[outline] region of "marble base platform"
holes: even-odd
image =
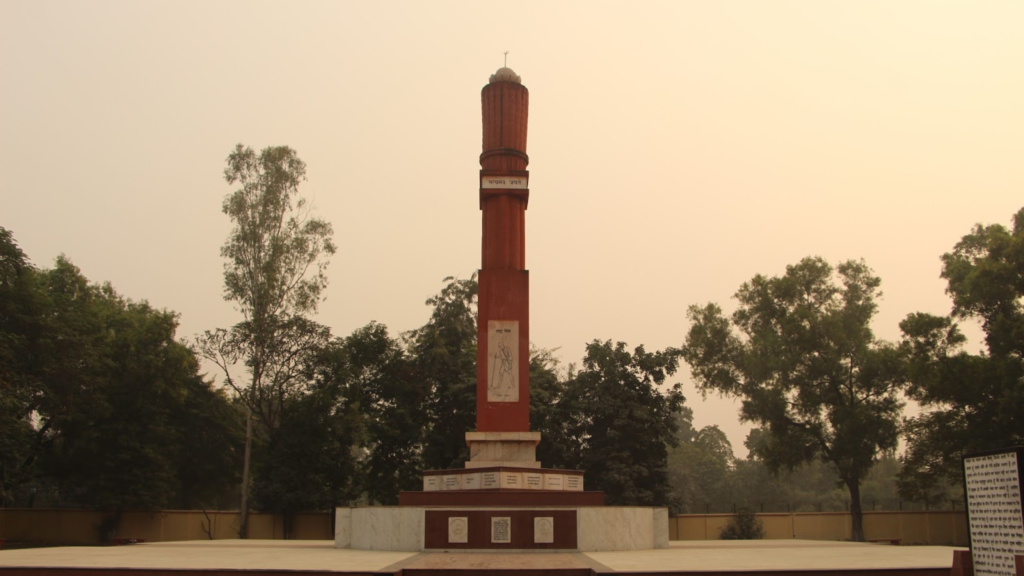
[[[540,432],[483,432],[474,431],[466,433],[466,440],[470,453],[470,460],[464,464],[468,469],[501,466],[508,466],[524,468],[541,468],[541,463],[536,458],[536,448],[541,438]]]
[[[645,550],[668,547],[668,511],[664,508],[636,507],[549,507],[545,508],[499,507],[488,508],[472,507],[437,508],[402,506],[388,507],[336,508],[335,547],[360,550],[378,550],[415,552],[429,550],[508,550],[523,551],[558,550],[583,552]]]
[[[583,471],[510,466],[509,465],[458,469],[423,471],[423,492],[482,490],[524,490],[580,492],[584,490]]]

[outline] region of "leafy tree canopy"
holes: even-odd
[[[576,446],[577,453],[568,455],[570,467],[583,470],[589,490],[604,490],[607,504],[616,505],[668,505],[670,498],[667,465],[668,447],[674,445],[677,426],[675,419],[683,404],[680,384],[667,385],[666,381],[678,368],[679,350],[648,352],[640,345],[630,352],[624,342],[594,341],[588,344],[581,370],[571,370],[558,409],[564,422],[561,441]]]
[[[688,314],[693,323],[682,351],[700,390],[718,392],[742,399],[741,419],[761,426],[765,433],[752,451],[772,468],[790,468],[818,456],[833,464],[850,492],[854,539],[863,540],[859,485],[881,452],[895,448],[902,406],[900,392],[904,384],[904,355],[900,348],[874,339],[869,323],[877,309],[880,281],[863,262],[846,261],[834,269],[821,258],[807,258],[787,268],[785,276],[771,278],[759,275],[742,285],[736,295],[740,306],[728,320],[718,305],[691,306]]]
[[[947,280],[947,291],[954,301],[950,318],[921,313],[910,314],[901,324],[905,346],[912,358],[910,395],[928,410],[907,422],[908,447],[900,477],[900,492],[908,497],[931,500],[947,497],[951,487],[960,485],[960,456],[965,453],[1024,443],[1024,212],[1023,208],[1014,215],[1012,230],[998,224],[986,226],[978,225],[955,245],[953,251],[942,256],[942,277]],[[966,340],[955,323],[956,319],[979,319],[984,330],[987,353],[969,354],[962,349]]]

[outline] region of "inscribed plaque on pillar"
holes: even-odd
[[[519,362],[519,322],[506,320],[488,320],[487,355],[487,368],[488,402],[519,402],[518,368]]]

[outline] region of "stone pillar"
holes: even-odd
[[[525,256],[525,214],[529,197],[526,147],[529,93],[513,70],[501,67],[482,90],[483,130],[480,179],[480,206],[482,213],[482,265],[478,275],[479,284],[476,430],[466,434],[472,458],[466,467],[502,466],[539,467],[534,453],[541,434],[529,431],[529,280]]]

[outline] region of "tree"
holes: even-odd
[[[678,430],[676,434],[678,445],[669,449],[668,457],[669,475],[675,513],[704,513],[714,508],[714,512],[732,510],[731,504],[737,500],[733,490],[736,463],[731,444],[726,436],[717,425],[711,425],[698,430],[693,427],[693,410],[683,405],[677,416]]]
[[[742,398],[741,420],[758,424],[766,432],[755,449],[755,454],[773,468],[792,467],[819,456],[833,465],[850,493],[853,539],[864,540],[859,485],[881,452],[895,448],[902,404],[900,392],[905,383],[903,350],[875,339],[869,324],[877,309],[880,281],[863,262],[846,261],[834,269],[821,258],[807,258],[787,268],[785,276],[770,278],[760,275],[743,284],[736,295],[740,305],[728,321],[717,304],[690,307],[688,315],[692,322],[683,352],[699,389]]]
[[[360,421],[354,407],[343,399],[343,389],[337,381],[318,379],[306,393],[285,399],[281,412],[279,431],[256,453],[253,489],[253,499],[259,509],[281,514],[283,518],[284,538],[292,539],[295,512],[331,509],[340,502],[354,500],[362,490],[353,449],[356,444]]]
[[[594,341],[588,345],[582,369],[570,372],[559,410],[564,417],[564,436],[579,448],[570,463],[572,468],[582,469],[592,489],[604,491],[609,504],[624,505],[665,506],[670,500],[667,465],[667,449],[676,443],[674,436],[676,429],[675,417],[684,400],[678,382],[661,391],[667,380],[677,370],[679,351],[672,349],[650,353],[640,346],[629,352],[624,342]]]
[[[447,469],[461,466],[468,458],[468,448],[465,441],[465,433],[475,428],[476,394],[476,359],[477,341],[476,302],[478,287],[475,275],[468,280],[460,280],[451,277],[445,278],[446,284],[438,294],[425,302],[433,308],[428,324],[405,335],[414,367],[425,387],[424,407],[427,419],[423,442],[423,464],[428,469]]]
[[[964,453],[995,448],[1024,442],[1024,208],[1014,214],[1012,230],[998,224],[986,226],[977,225],[955,245],[953,251],[942,256],[942,277],[947,280],[947,291],[954,301],[950,318],[920,313],[910,314],[901,324],[905,345],[912,359],[910,395],[928,411],[907,422],[908,447],[900,474],[900,491],[905,496],[930,501],[946,497],[950,486],[960,487],[960,458]],[[987,353],[969,354],[963,350],[966,339],[959,330],[955,320],[976,319],[981,320]]]
[[[224,257],[225,299],[234,302],[244,319],[229,330],[208,331],[196,342],[203,356],[216,363],[224,373],[226,383],[238,394],[253,415],[247,420],[246,448],[243,467],[241,536],[245,538],[248,525],[248,476],[253,416],[259,420],[265,433],[272,439],[281,421],[281,414],[286,401],[305,387],[304,372],[316,353],[329,339],[329,331],[305,317],[315,312],[327,285],[326,270],[328,259],[337,249],[331,239],[333,231],[329,223],[311,215],[310,207],[298,192],[299,184],[305,179],[306,167],[291,148],[283,146],[265,148],[257,155],[253,149],[239,144],[227,159],[224,177],[229,184],[240,184],[239,188],[225,198],[222,208],[234,225],[220,253]],[[243,361],[248,375],[244,381],[235,378],[231,372],[238,361]]]
[[[33,359],[42,331],[40,296],[36,286],[37,273],[8,230],[0,227],[0,504],[12,501],[21,488],[33,481],[32,467],[34,431],[29,418],[41,391],[37,366]]]
[[[350,421],[358,422],[358,446],[361,451],[360,474],[362,481],[360,492],[365,493],[369,501],[387,505],[397,505],[399,491],[420,489],[422,485],[418,476],[409,472],[421,468],[422,437],[428,420],[423,406],[427,403],[427,386],[399,341],[391,337],[384,325],[372,322],[343,339],[336,339],[324,353],[318,372],[318,380],[340,383],[340,396],[336,402],[348,409]]]

